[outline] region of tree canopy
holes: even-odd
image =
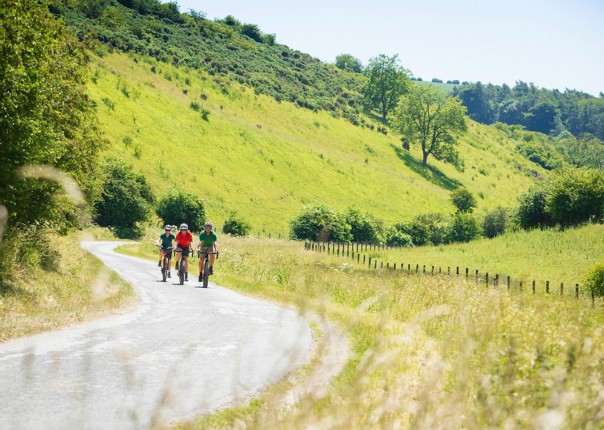
[[[395,108],[401,96],[407,92],[411,84],[410,80],[405,69],[398,62],[398,56],[389,57],[381,53],[379,56],[371,59],[365,70],[368,80],[363,90],[363,94],[367,105],[378,110],[385,121],[388,114]]]
[[[65,214],[71,210],[67,199],[57,200],[60,179],[46,176],[44,180],[34,176],[24,177],[19,173],[24,166],[47,166],[72,177],[90,202],[95,192],[94,175],[98,152],[102,145],[91,103],[85,94],[84,87],[88,59],[82,46],[49,12],[48,5],[43,2],[8,0],[0,3],[0,151],[4,165],[0,171],[0,204],[6,205],[11,222],[29,222],[47,220],[62,224],[76,221]]]
[[[454,133],[466,131],[467,127],[465,114],[466,110],[457,98],[449,96],[433,86],[421,84],[414,84],[408,94],[402,97],[398,106],[391,116],[391,123],[394,129],[401,133],[411,142],[419,142],[421,146],[423,155],[423,164],[427,165],[427,160],[430,155],[437,159],[454,163],[458,163],[458,153],[455,147],[456,142],[454,137]]]

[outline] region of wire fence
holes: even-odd
[[[467,280],[486,287],[505,287],[510,291],[539,293],[556,294],[569,297],[574,296],[577,300],[580,296],[591,298],[592,305],[595,305],[595,292],[580,287],[579,283],[566,283],[562,281],[552,281],[548,280],[542,281],[521,279],[504,274],[488,272],[461,266],[444,266],[420,264],[408,262],[391,262],[369,256],[364,252],[373,251],[387,251],[403,249],[403,247],[361,243],[341,244],[326,242],[305,242],[305,249],[329,254],[349,259],[370,269],[390,270],[409,275],[450,276],[463,277]]]

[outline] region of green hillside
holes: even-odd
[[[513,206],[519,193],[527,189],[536,175],[542,175],[544,171],[516,152],[516,142],[501,130],[471,122],[468,132],[460,138],[465,171],[460,173],[453,166],[430,159],[428,168],[422,166],[419,148],[412,147],[410,152],[403,150],[398,136],[376,132],[377,128],[355,126],[345,119],[336,118],[324,111],[315,112],[259,94],[237,82],[217,78],[198,70],[170,65],[145,57],[131,57],[124,54],[114,53],[93,58],[88,89],[97,107],[97,116],[111,145],[107,153],[124,159],[145,175],[156,193],[160,195],[171,187],[180,188],[205,198],[209,217],[220,226],[229,211],[236,211],[253,225],[253,234],[287,234],[289,221],[304,204],[319,201],[340,210],[353,206],[383,219],[386,224],[406,220],[420,213],[454,211],[449,199],[450,192],[460,186],[465,187],[478,197],[478,212],[501,206]]]

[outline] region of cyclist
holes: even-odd
[[[188,281],[188,257],[189,253],[193,240],[193,236],[188,230],[188,224],[182,223],[179,228],[180,231],[177,233],[175,239],[177,246],[174,250],[176,254],[176,263],[175,267],[177,271],[182,257],[185,266],[185,280]]]
[[[209,254],[210,266],[210,270],[209,275],[213,275],[213,268],[215,257],[218,253],[217,235],[213,230],[212,232],[213,224],[210,222],[206,222],[204,225],[204,230],[199,237],[200,241],[198,245],[199,255],[199,282],[202,282],[204,257],[206,253],[210,252],[214,252],[216,254]]]
[[[167,276],[171,277],[170,273],[171,257],[171,250],[166,250],[172,246],[175,239],[175,235],[171,233],[172,228],[170,224],[166,224],[164,228],[164,232],[159,237],[157,242],[157,246],[159,246],[159,258],[158,267],[162,267],[162,262],[165,253],[168,253],[168,272]]]

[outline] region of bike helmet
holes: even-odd
[[[208,228],[212,229],[213,228],[213,224],[211,222],[207,222],[204,224],[204,228],[210,227]]]
[[[164,228],[166,230],[171,230],[172,228],[172,226],[168,224],[166,224]]]
[[[184,223],[183,222],[180,226],[180,230],[188,230],[188,225]]]

